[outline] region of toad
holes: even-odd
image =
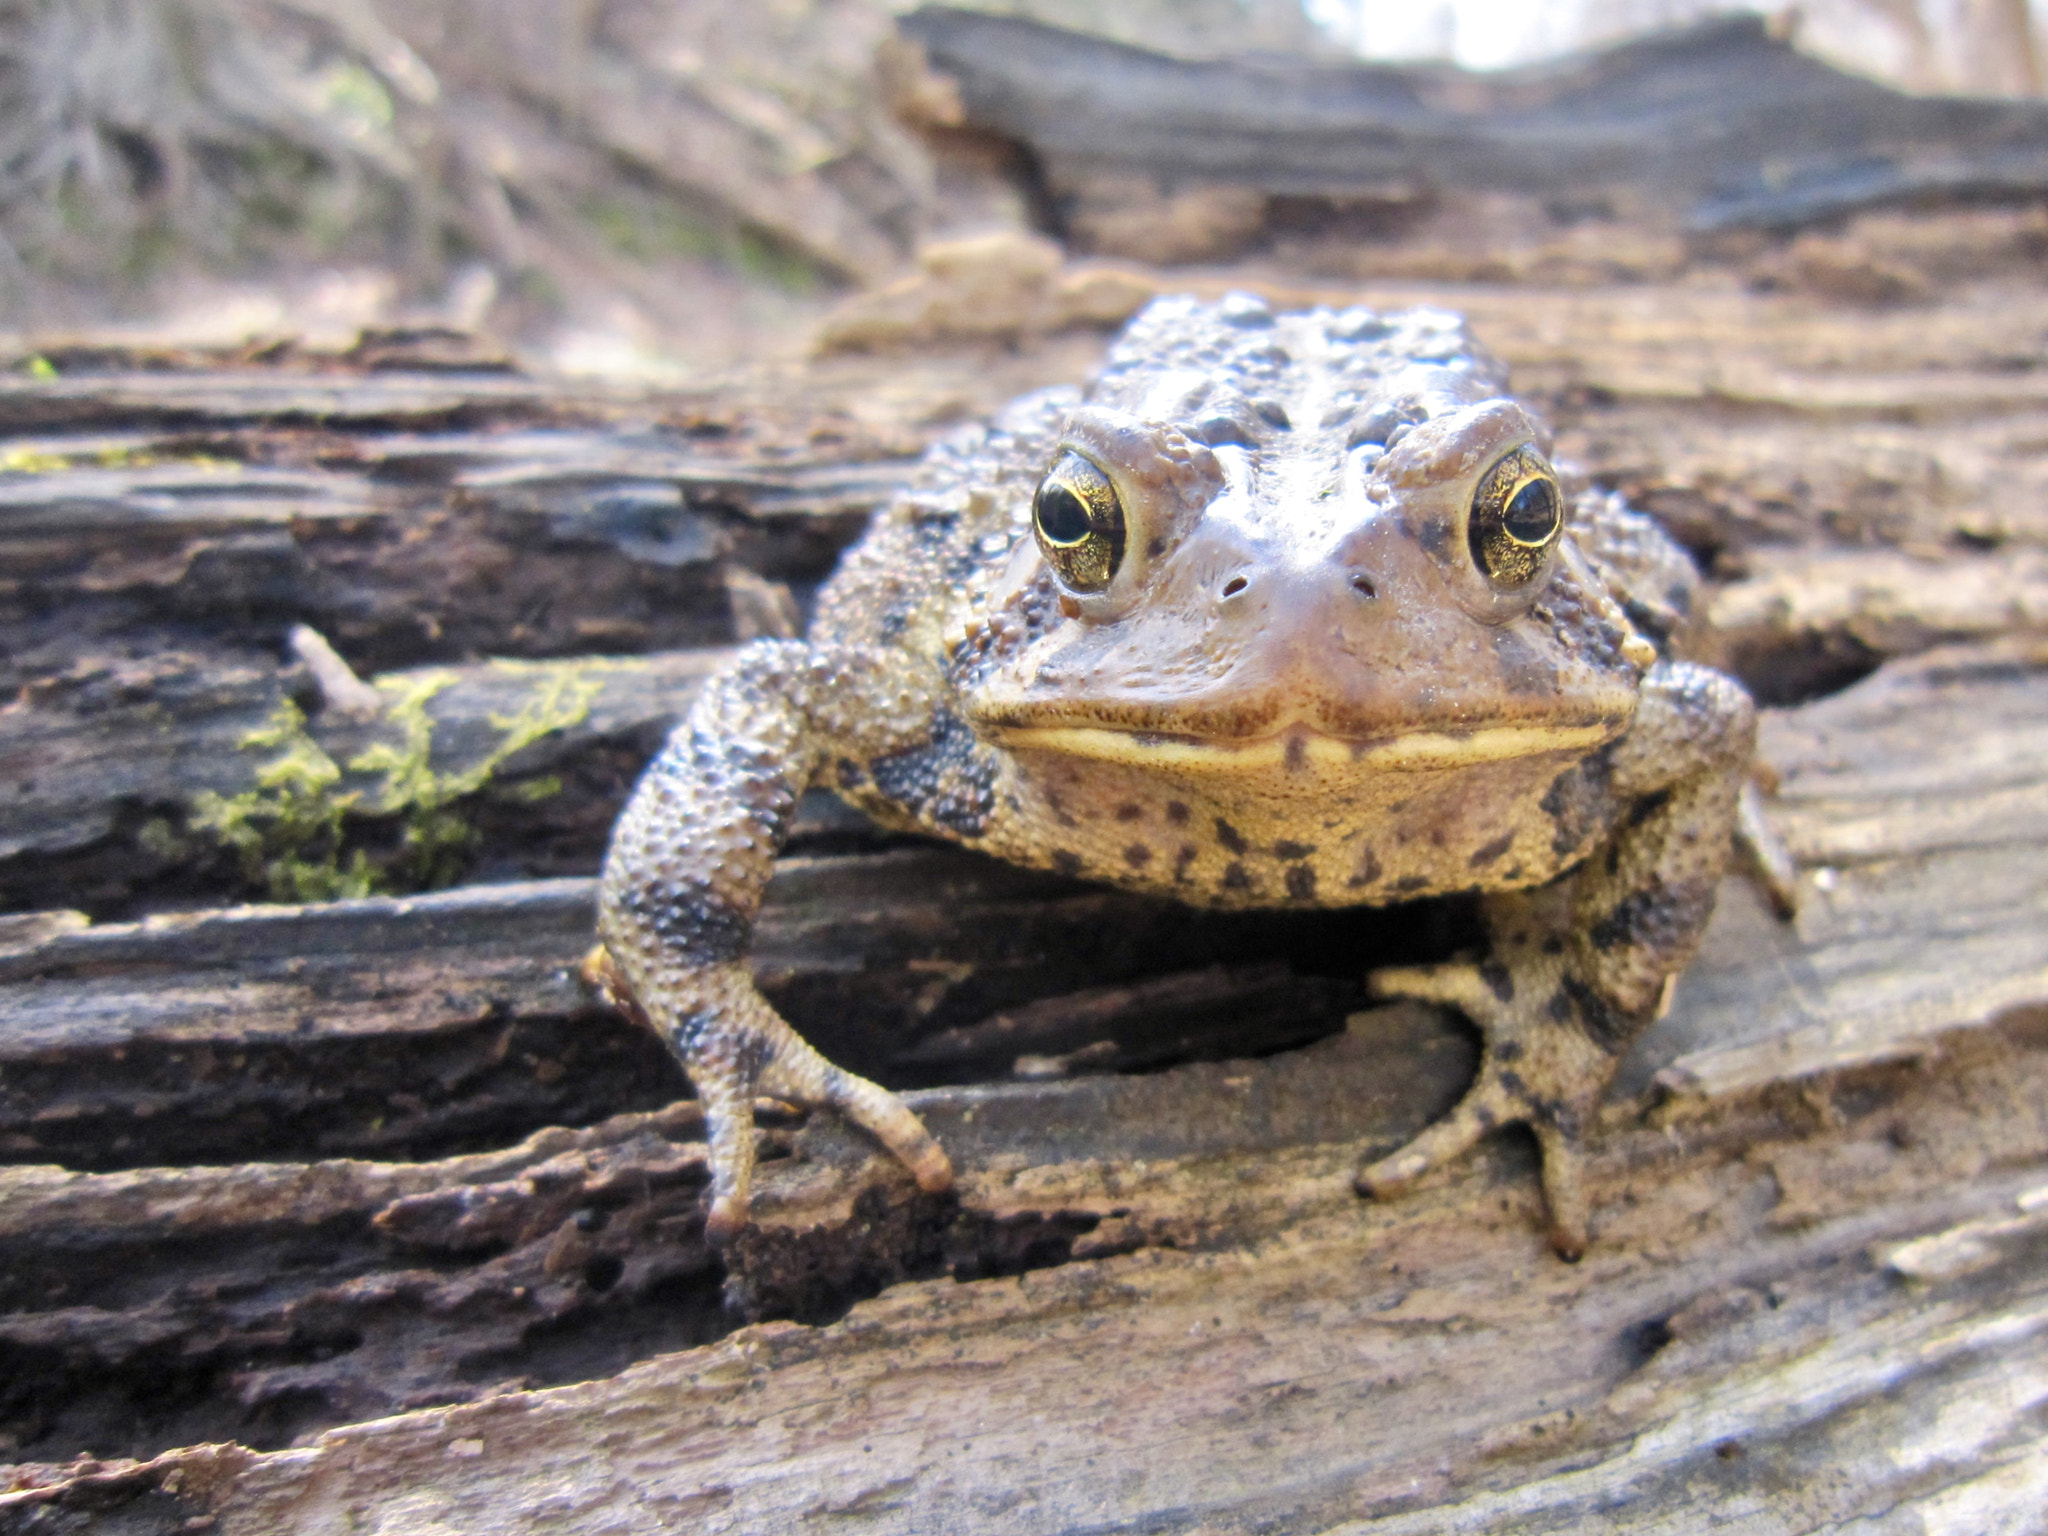
[[[1456,316],[1428,309],[1275,311],[1237,294],[1216,303],[1164,297],[1131,321],[1088,391],[1046,390],[935,448],[822,590],[808,640],[752,643],[705,687],[620,815],[603,869],[594,978],[674,1049],[705,1105],[713,1184],[707,1231],[724,1239],[747,1221],[756,1093],[840,1112],[873,1134],[932,1192],[951,1182],[947,1154],[896,1096],[823,1060],[762,998],[747,967],[750,930],[800,794],[827,785],[884,826],[932,834],[1010,861],[1214,907],[1372,906],[1455,892],[1479,892],[1487,949],[1468,960],[1374,972],[1372,991],[1461,1009],[1484,1037],[1479,1076],[1451,1114],[1358,1174],[1360,1190],[1385,1198],[1510,1121],[1534,1130],[1554,1247],[1575,1257],[1589,1235],[1580,1148],[1599,1095],[1698,945],[1726,865],[1754,748],[1754,706],[1735,680],[1672,653],[1698,581],[1684,553],[1653,524],[1603,494],[1567,495],[1549,458],[1549,436]]]

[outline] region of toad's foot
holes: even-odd
[[[747,1223],[755,1158],[753,1102],[760,1093],[808,1108],[832,1108],[869,1132],[905,1164],[922,1190],[936,1194],[952,1186],[952,1169],[945,1151],[894,1093],[831,1064],[797,1034],[761,996],[743,965],[729,964],[692,968],[665,976],[666,992],[653,1009],[642,1006],[609,953],[600,945],[584,960],[583,973],[622,1013],[653,1028],[680,1055],[705,1111],[712,1194],[705,1227],[707,1239],[722,1244]]]
[[[1538,1140],[1551,1243],[1560,1256],[1575,1261],[1588,1245],[1590,1207],[1583,1180],[1581,1143],[1598,1098],[1617,1067],[1619,1046],[1635,1033],[1636,1021],[1622,1019],[1590,988],[1572,978],[1560,956],[1547,955],[1531,946],[1500,960],[1378,970],[1368,979],[1375,995],[1447,1004],[1461,1010],[1481,1028],[1485,1047],[1478,1079],[1453,1111],[1400,1149],[1360,1170],[1356,1183],[1363,1194],[1386,1199],[1403,1191],[1429,1169],[1458,1156],[1500,1124],[1527,1123]]]

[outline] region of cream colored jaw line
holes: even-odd
[[[1376,769],[1394,771],[1453,767],[1561,751],[1581,751],[1601,745],[1615,734],[1610,723],[1555,727],[1500,726],[1462,734],[1415,732],[1356,749],[1357,743],[1308,730],[1296,735],[1294,728],[1241,742],[1211,741],[1092,727],[1034,727],[999,729],[992,732],[1006,748],[1050,751],[1070,756],[1157,767],[1237,772],[1288,768],[1290,747],[1298,740],[1301,750],[1293,763],[1324,768]]]

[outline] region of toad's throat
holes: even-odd
[[[1498,725],[1460,732],[1415,731],[1373,739],[1342,738],[1298,724],[1258,737],[1218,738],[1082,725],[1007,727],[991,732],[1004,748],[1189,772],[1227,774],[1323,771],[1421,771],[1453,768],[1559,752],[1584,755],[1611,740],[1621,727],[1613,721],[1572,724]]]

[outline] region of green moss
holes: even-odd
[[[498,662],[496,670],[530,674],[537,680],[514,714],[489,716],[500,738],[484,756],[457,770],[439,771],[434,766],[435,723],[428,704],[459,679],[454,672],[436,671],[382,680],[375,685],[385,701],[382,718],[396,738],[376,742],[340,766],[306,731],[302,710],[285,700],[263,726],[240,740],[242,750],[267,754],[252,788],[233,797],[206,792],[195,800],[190,826],[235,853],[245,878],[277,900],[304,902],[446,886],[466,873],[477,838],[467,810],[513,756],[547,736],[585,720],[603,682],[582,669],[548,664]],[[512,787],[510,794],[529,803],[560,791],[560,780],[547,775]],[[374,857],[357,839],[381,822],[396,830],[396,844]]]
[[[167,453],[126,444],[116,443],[68,451],[21,447],[0,450],[0,472],[22,474],[47,474],[84,467],[103,469],[141,469],[173,463],[190,468],[226,473],[242,467],[237,461],[203,453]]]
[[[0,452],[0,472],[20,474],[49,474],[69,467],[69,462],[64,456],[36,450],[17,448]]]
[[[274,900],[301,902],[369,895],[378,883],[363,850],[345,848],[344,818],[360,797],[356,793],[338,790],[342,769],[305,731],[305,716],[296,704],[288,699],[280,703],[267,722],[237,743],[243,750],[273,753],[257,770],[254,787],[232,797],[204,791],[195,801],[189,824],[194,831],[209,835],[236,855],[246,880],[264,888]]]

